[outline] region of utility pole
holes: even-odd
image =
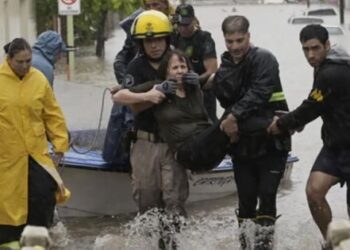
[[[340,22],[340,24],[343,25],[344,23],[344,13],[345,3],[344,1],[346,0],[338,0],[340,1],[339,4]]]
[[[67,20],[67,45],[69,49],[74,48],[74,26],[73,17],[72,15],[68,15],[66,16]],[[69,50],[68,53],[68,68],[67,77],[69,81],[73,79],[74,78],[75,60],[75,55],[74,50]]]
[[[75,63],[75,55],[74,50],[75,52],[74,43],[74,27],[73,16],[75,15],[79,15],[81,10],[80,5],[80,0],[58,0],[58,9],[59,15],[66,15],[67,34],[68,60],[68,64],[67,79],[71,81],[74,75]]]

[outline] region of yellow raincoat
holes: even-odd
[[[0,66],[0,225],[10,225],[17,226],[27,223],[28,207],[28,159],[29,155],[44,168],[56,181],[61,186],[62,181],[49,154],[47,136],[54,147],[54,152],[60,152],[65,153],[68,149],[68,132],[62,112],[55,98],[52,90],[47,80],[43,74],[32,67],[28,73],[23,79],[19,79],[12,70],[6,60]]]

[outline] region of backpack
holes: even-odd
[[[112,164],[112,167],[119,169],[117,170],[130,171],[130,143],[127,142],[130,140],[130,134],[132,131],[134,118],[133,114],[127,106],[120,105],[115,103],[113,106],[107,128],[103,149],[102,154],[102,158],[108,163]]]

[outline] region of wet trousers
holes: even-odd
[[[276,197],[277,191],[280,181],[283,176],[287,158],[287,152],[281,152],[276,150],[276,151],[254,159],[234,157],[234,173],[239,199],[239,212],[238,216],[241,218],[254,218],[258,215],[270,216],[275,217],[276,215]]]
[[[133,192],[133,196],[141,213],[143,213],[150,209],[155,207],[163,209],[168,213],[173,213],[185,216],[186,214],[184,205],[189,195],[189,187],[187,175],[185,168],[174,159],[174,153],[171,151],[166,143],[156,143],[148,140],[138,139],[132,147],[131,152],[132,180]]]
[[[28,192],[28,217],[26,225],[30,225],[43,226],[48,228],[52,225],[54,213],[55,203],[56,205],[55,193],[57,189],[57,185],[53,178],[47,173],[43,167],[42,167],[29,156],[29,170],[28,183],[29,187]],[[20,237],[25,225],[16,226],[6,225],[0,225],[0,244],[13,241],[19,240]]]

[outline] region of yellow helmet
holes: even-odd
[[[134,21],[131,28],[131,32],[132,36],[136,39],[142,39],[152,37],[162,37],[169,36],[172,31],[172,25],[169,19],[166,15],[161,12],[154,10],[147,10],[138,15]]]

